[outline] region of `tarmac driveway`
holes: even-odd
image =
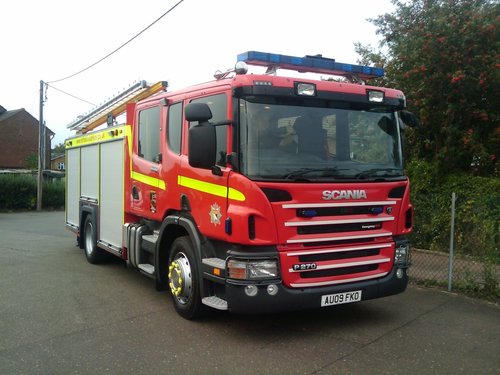
[[[0,374],[363,374],[500,374],[500,306],[434,290],[411,287],[401,295],[328,309],[266,316],[239,316],[219,312],[200,321],[186,321],[176,314],[168,294],[155,292],[153,281],[126,267],[119,261],[97,266],[88,264],[82,251],[76,247],[75,235],[64,229],[64,212],[0,213]]]

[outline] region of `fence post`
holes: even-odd
[[[452,278],[453,270],[454,248],[454,237],[455,215],[455,211],[456,193],[454,192],[452,193],[451,216],[451,222],[450,237],[449,254],[449,258],[448,281],[448,292],[452,292]]]

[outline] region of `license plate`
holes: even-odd
[[[356,291],[333,294],[327,295],[323,295],[321,298],[321,307],[343,304],[361,301],[362,293],[361,289]]]

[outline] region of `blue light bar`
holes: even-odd
[[[357,76],[362,79],[367,79],[381,77],[384,75],[384,70],[381,68],[341,63],[337,62],[333,59],[325,58],[320,55],[316,56],[311,56],[299,57],[275,54],[253,51],[249,51],[238,55],[237,60],[242,61],[250,65],[270,67],[275,67],[284,69],[295,70],[301,72],[307,72],[329,74],[343,76],[348,76],[352,75]]]

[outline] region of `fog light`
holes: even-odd
[[[403,276],[403,269],[398,268],[396,272],[396,275],[398,279],[401,279]]]
[[[277,294],[278,293],[278,289],[277,285],[273,284],[271,284],[267,286],[267,291],[269,295],[273,296]]]
[[[257,286],[253,285],[246,285],[244,289],[246,295],[250,297],[253,297],[257,295],[258,291],[258,290]]]

